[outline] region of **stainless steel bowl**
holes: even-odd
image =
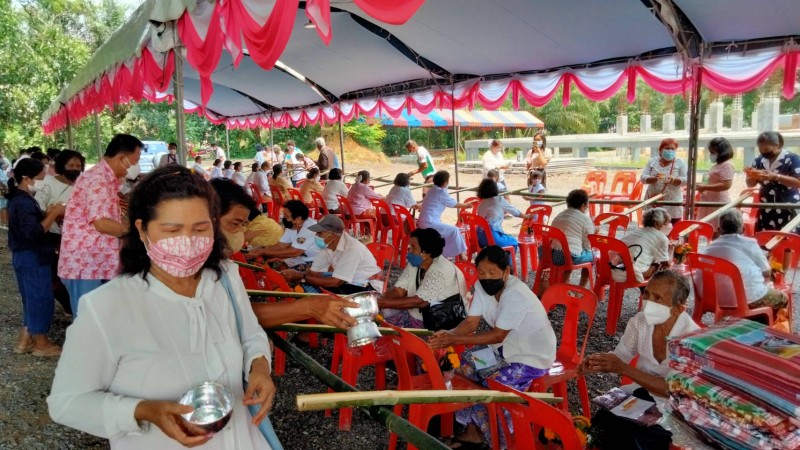
[[[349,300],[359,304],[359,307],[349,308],[345,308],[345,312],[355,319],[358,323],[347,330],[349,347],[357,347],[373,343],[381,336],[378,328],[374,321],[375,318],[379,312],[377,300],[379,295],[376,291],[368,291],[347,296]]]
[[[183,395],[178,403],[194,407],[194,412],[182,415],[183,419],[189,423],[199,427],[208,432],[215,433],[223,429],[230,420],[233,408],[233,396],[230,390],[226,386],[212,382],[206,382],[192,388]]]

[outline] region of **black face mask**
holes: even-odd
[[[287,230],[289,229],[293,229],[294,225],[294,222],[290,220],[284,218],[283,220],[282,218],[282,222],[284,226]]]
[[[74,182],[81,174],[81,170],[64,170],[63,175],[64,177],[70,181]]]
[[[480,279],[479,281],[483,289],[488,295],[492,296],[496,294],[502,290],[505,285],[505,281],[501,278],[499,279]]]

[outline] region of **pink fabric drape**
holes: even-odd
[[[372,17],[383,22],[394,25],[401,25],[410,19],[426,0],[354,0],[354,3]]]

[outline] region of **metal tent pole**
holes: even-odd
[[[229,130],[227,122],[226,123],[225,127],[226,135],[226,149],[228,153],[229,156],[231,151],[230,149]]]
[[[98,162],[103,158],[103,152],[101,143],[100,122],[98,113],[95,112],[93,115],[94,120],[95,136],[96,151],[98,156]]]
[[[181,165],[185,166],[187,161],[185,117],[184,105],[183,62],[179,44],[173,50],[174,64],[173,85],[173,89],[175,100],[177,151],[178,158]]]
[[[453,154],[454,158],[455,184],[460,187],[459,181],[458,164],[458,127],[456,122],[455,113],[455,97],[454,93],[455,89],[454,84],[454,80],[455,79],[451,78],[451,114],[453,131],[454,145]],[[456,193],[457,198],[460,202],[460,193]]]
[[[693,78],[694,83],[690,107],[690,125],[688,157],[689,160],[688,169],[687,191],[686,206],[684,213],[684,217],[690,220],[693,219],[694,213],[696,178],[698,147],[699,121],[702,80],[702,72],[699,68],[702,61],[702,54],[699,59],[700,63],[695,68],[695,75]]]
[[[270,115],[270,147],[274,146],[274,117],[272,112]]]
[[[338,121],[339,129],[340,151],[341,161],[340,163],[342,172],[344,177],[345,169],[344,144],[344,134],[342,120],[340,115]]]

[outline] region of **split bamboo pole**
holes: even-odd
[[[700,222],[708,223],[718,217],[724,212],[728,210],[738,206],[745,200],[753,195],[753,192],[746,192],[746,193],[726,204],[722,207],[701,219]],[[683,237],[689,234],[699,227],[696,225],[692,225],[679,233],[679,237]]]
[[[323,333],[330,334],[336,334],[347,333],[346,329],[320,324],[288,323],[266,329],[269,331],[305,332]],[[433,336],[433,331],[425,329],[411,328],[404,328],[403,330],[411,334],[421,337]],[[380,327],[378,328],[382,335],[399,335],[393,328]]]
[[[421,390],[399,391],[394,390],[327,393],[297,395],[296,404],[299,411],[314,411],[347,407],[389,406],[411,404],[464,403],[488,403],[495,402],[524,403],[525,399],[515,394],[506,392],[490,390],[474,389],[470,390]],[[525,393],[530,397],[552,404],[560,403],[563,399],[559,397],[555,397],[550,393]]]
[[[783,227],[780,231],[786,233],[791,233],[796,228],[800,225],[800,215],[798,215]],[[780,236],[776,236],[766,243],[765,247],[767,250],[771,250],[784,238]]]
[[[628,208],[619,214],[628,215],[633,213],[642,208],[656,202],[664,196],[664,194],[659,194],[651,198],[641,202],[632,207]],[[616,219],[610,217],[604,220],[599,223],[599,227],[607,224]]]
[[[421,430],[402,418],[392,413],[390,409],[378,406],[360,408],[373,419],[385,425],[392,432],[421,450],[450,450],[447,446],[432,436]],[[306,368],[313,375],[323,383],[337,391],[354,392],[358,390],[351,386],[339,377],[332,373],[308,355],[273,332],[269,332],[269,336],[275,346]]]

